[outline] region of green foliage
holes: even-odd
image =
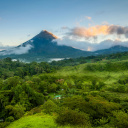
[[[56,92],[57,86],[55,83],[53,83],[47,86],[49,87],[47,89],[49,93],[54,92]]]
[[[0,77],[1,75],[0,84],[0,119],[3,119],[5,121],[0,123],[0,128],[5,127],[8,123],[18,119],[24,116],[33,115],[33,117],[36,118],[35,114],[44,112],[44,113],[53,115],[52,120],[57,116],[56,122],[62,126],[58,126],[54,123],[49,127],[65,127],[62,125],[70,124],[73,128],[82,126],[85,127],[90,127],[90,125],[93,127],[116,127],[123,128],[127,127],[128,99],[128,94],[127,96],[128,88],[128,75],[127,71],[128,69],[128,65],[127,61],[112,61],[114,62],[106,61],[102,61],[98,62],[103,57],[99,57],[99,58],[91,56],[91,57],[86,58],[86,61],[91,62],[95,62],[97,63],[89,63],[76,66],[79,63],[85,63],[85,58],[80,58],[80,62],[76,61],[73,59],[65,60],[62,62],[56,62],[49,64],[44,62],[40,63],[33,62],[28,64],[25,64],[18,61],[13,63],[9,58],[4,60],[0,60]],[[35,127],[28,123],[28,126],[26,125],[20,126],[23,127]],[[61,99],[54,99],[56,95],[61,95]],[[61,68],[65,65],[76,65],[74,66]],[[59,70],[53,73],[52,72],[59,68]],[[45,122],[41,125],[44,126]],[[27,120],[25,123],[27,124]]]
[[[105,86],[105,83],[100,81],[100,82],[95,81],[97,80],[92,80],[91,83],[90,89],[95,90],[100,90],[101,88]]]
[[[6,128],[78,128],[78,127],[72,126],[74,127],[70,126],[58,126],[55,122],[54,120],[55,116],[46,115],[42,114],[36,114],[34,115],[26,116],[21,118],[21,119],[18,120],[13,123],[12,123]],[[84,127],[80,127],[79,128],[83,128]],[[0,127],[3,128],[5,127]]]
[[[13,116],[9,116],[8,119],[7,117],[5,121],[8,122],[13,122],[15,120]]]
[[[30,115],[32,116],[27,116],[22,118],[19,120],[18,120],[12,124],[7,127],[8,128],[41,128],[39,127],[46,128],[51,128],[49,127],[53,128],[57,128],[57,126],[54,122],[53,118],[51,116],[43,115]]]
[[[84,108],[86,103],[83,97],[78,95],[73,95],[75,96],[64,98],[62,104],[62,105],[71,109],[75,110],[76,108],[82,111],[83,111],[83,107]]]
[[[58,107],[57,106],[52,100],[49,100],[47,101],[43,104],[41,108],[42,108],[43,112],[45,112],[47,114],[51,114],[53,112],[57,112]]]
[[[15,61],[13,62],[11,58],[6,58],[2,60],[0,60],[0,77],[4,78],[2,79],[7,79],[7,78],[15,76],[20,76],[18,77],[24,78],[25,76],[32,75],[30,76],[37,74],[44,73],[48,73],[52,72],[56,70],[56,68],[45,62],[41,62],[41,63],[34,62],[27,64],[17,61]]]
[[[113,123],[111,124],[118,128],[127,128],[128,126],[128,114],[122,111],[114,111],[113,114],[114,118],[113,118],[111,123]]]
[[[25,116],[32,115],[39,113],[41,113],[42,109],[41,111],[41,107],[36,107],[32,109],[31,110],[26,112],[25,115]]]
[[[3,88],[3,89],[8,90],[10,90],[17,86],[17,84],[21,83],[21,81],[20,77],[16,76],[8,78],[4,83],[5,85]]]
[[[102,126],[108,123],[109,122],[108,118],[101,117],[103,118],[99,119],[98,123],[97,121],[98,125],[100,125]]]
[[[14,117],[15,119],[19,119],[20,118],[24,115],[25,111],[25,109],[22,105],[18,104],[14,105],[16,106],[9,105],[5,107],[7,108],[4,108],[9,111],[9,115]],[[10,117],[6,118],[9,120],[8,118]]]
[[[119,109],[121,106],[120,105],[116,103],[110,102],[101,97],[97,96],[94,96],[96,97],[89,95],[91,96],[87,96],[89,100],[89,104],[90,108],[91,108],[96,112],[91,116],[94,116],[92,117],[96,119],[99,118],[106,117],[110,116],[113,110],[119,110]]]
[[[67,125],[68,124],[76,126],[76,125],[80,125],[89,126],[90,124],[89,120],[89,116],[85,113],[79,112],[76,110],[64,109],[58,116],[56,119],[56,123],[58,123],[60,125]]]
[[[124,85],[125,84],[117,84],[119,83],[115,84],[107,89],[114,92],[127,93],[128,91],[128,84]]]
[[[128,70],[128,64],[125,63],[127,62],[112,62],[108,61],[107,63],[99,63],[87,64],[85,68],[85,70],[90,71],[97,71],[104,72],[102,71],[114,72],[126,70]]]
[[[0,128],[4,128],[8,126],[10,123],[11,122],[3,122],[1,123],[0,124]]]

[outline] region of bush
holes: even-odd
[[[7,117],[5,121],[8,122],[13,122],[15,120],[13,116],[9,116],[8,119]]]
[[[89,126],[90,124],[89,120],[89,116],[85,113],[79,112],[75,110],[71,110],[67,108],[61,112],[56,119],[56,123],[60,125],[66,125],[70,124],[71,125],[80,125]]]
[[[43,104],[41,108],[44,110],[42,111],[48,114],[51,114],[52,112],[56,112],[57,108],[57,106],[53,101],[49,100],[48,101],[44,103],[44,106]]]
[[[110,116],[113,110],[119,110],[120,106],[120,105],[116,103],[110,102],[99,96],[94,96],[96,97],[89,95],[91,96],[87,96],[89,99],[89,104],[90,108],[91,108],[96,112],[92,115],[93,117],[93,119],[98,119],[99,118],[106,117]],[[90,115],[91,113],[92,112],[89,113]],[[87,113],[89,112],[85,112]]]
[[[126,92],[126,87],[123,85],[119,85],[117,88],[117,92],[124,93]]]
[[[14,119],[18,119],[22,117],[24,115],[25,111],[25,110],[24,106],[23,106],[19,104],[14,105],[16,106],[9,105],[4,108],[9,111],[9,115],[14,117]],[[10,119],[10,118],[9,117],[9,119]]]
[[[11,122],[3,122],[1,123],[0,124],[0,128],[4,128],[8,126],[10,123]]]
[[[113,118],[111,122],[115,127],[120,128],[128,128],[128,114],[122,111],[114,111],[113,113],[114,119]]]
[[[105,84],[105,83],[100,81],[100,82],[95,81],[97,80],[92,80],[91,83],[91,89],[95,90],[99,90],[106,85]]]
[[[39,113],[41,113],[41,108],[40,107],[36,107],[34,108],[29,111],[24,114],[26,115],[33,115]]]

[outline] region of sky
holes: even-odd
[[[128,37],[128,0],[0,0],[0,46],[15,46],[20,44],[30,39],[39,33],[43,30],[46,30],[61,38],[58,42],[59,44],[64,43],[68,41],[68,44],[73,45],[73,41],[78,45],[82,43],[76,43],[80,41],[85,44],[89,43],[98,44],[107,40],[125,42],[127,43]]]

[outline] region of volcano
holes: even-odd
[[[32,47],[29,51],[28,55],[29,54],[38,55],[43,57],[50,58],[56,58],[75,57],[83,56],[84,55],[85,57],[88,52],[83,51],[78,49],[73,48],[73,47],[62,45],[58,45],[56,41],[54,40],[58,38],[58,37],[49,32],[45,30],[42,31],[37,35],[30,40],[26,42],[19,46],[18,47],[22,46],[25,47],[28,45],[31,45]]]
[[[55,58],[60,60],[62,58],[74,58],[84,56],[84,57],[93,55],[93,56],[109,54],[120,52],[124,52],[128,51],[128,47],[120,46],[121,45],[116,45],[108,49],[104,49],[92,52],[88,51],[83,51],[79,49],[74,48],[69,46],[63,45],[58,45],[56,40],[58,37],[51,33],[46,30],[41,31],[41,32],[31,39],[16,47],[8,50],[1,51],[0,54],[1,55],[0,58],[10,57],[13,59],[18,59],[22,61],[28,62],[35,61],[39,62],[44,61],[49,61],[51,58],[52,60]]]
[[[41,31],[41,32],[31,39],[20,45],[16,47],[15,48],[8,51],[2,51],[1,53],[3,52],[4,57],[9,57],[19,59],[26,59],[31,61],[35,61],[50,58],[71,58],[83,56],[87,56],[91,54],[91,52],[81,51],[83,50],[76,49],[72,47],[64,45],[58,45],[56,41],[57,38],[59,38],[46,30]],[[27,52],[26,50],[27,48]],[[21,54],[20,52],[21,50]]]

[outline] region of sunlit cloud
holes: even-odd
[[[94,37],[100,35],[107,35],[108,33],[108,31],[107,31],[109,27],[108,25],[100,25],[102,26],[98,25],[97,26],[93,26],[88,28],[84,27],[76,27],[70,30],[72,31],[68,34],[75,36],[83,37],[87,38]]]
[[[69,36],[74,36],[88,38],[86,39],[90,38],[94,38],[101,35],[113,35],[122,36],[122,35],[126,37],[127,39],[128,37],[128,28],[127,26],[125,27],[117,25],[95,25],[97,26],[92,26],[87,28],[85,27],[76,27],[72,29],[70,29]]]

